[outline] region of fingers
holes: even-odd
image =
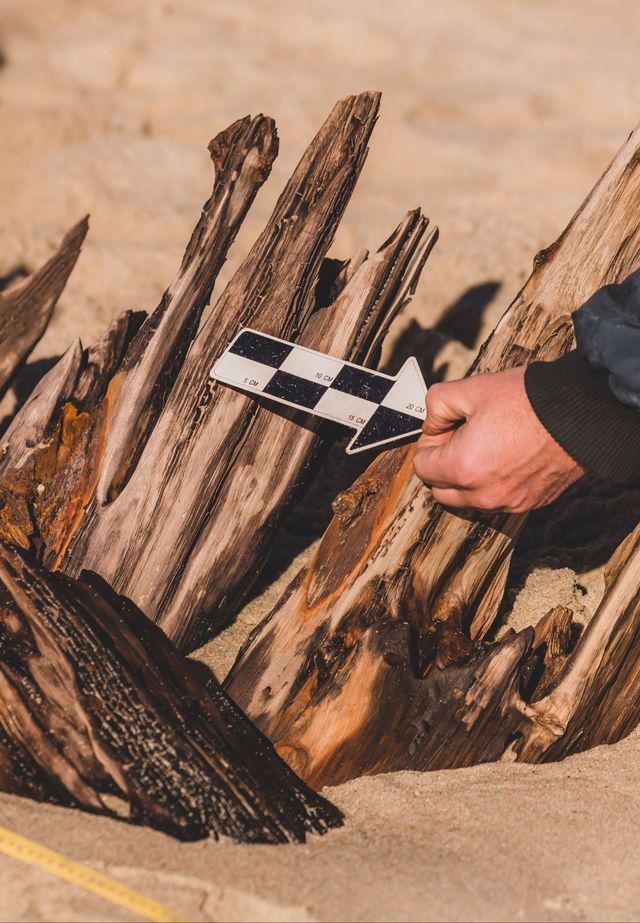
[[[481,478],[479,482],[471,470],[465,470],[464,451],[461,458],[459,442],[454,436],[452,442],[432,448],[426,448],[417,452],[414,458],[414,471],[430,488],[434,499],[443,506],[459,509],[468,508],[485,511],[495,511],[516,512],[520,511],[503,492],[501,484],[483,483]]]
[[[446,507],[457,508],[463,508],[472,506],[468,496],[467,492],[451,488],[440,488],[434,487],[432,490],[432,496],[437,502]]]
[[[471,393],[468,380],[434,384],[428,391],[426,398],[426,419],[423,426],[423,432],[429,436],[439,435],[455,428],[460,422],[465,420],[471,411]]]
[[[482,432],[477,433],[475,406],[478,400],[479,378],[434,385],[427,394],[427,416],[414,458],[415,473],[432,489],[433,498],[444,505],[457,508],[479,506],[484,498],[477,493],[482,486],[483,465]]]
[[[427,484],[432,487],[449,488],[459,486],[454,469],[456,450],[452,439],[442,444],[424,447],[419,444],[414,459],[414,469],[417,475]]]
[[[428,434],[423,432],[418,439],[416,446],[417,451],[427,448],[431,448],[439,446],[449,441],[454,436],[457,431],[458,430],[454,428],[438,434]]]

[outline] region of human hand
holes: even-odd
[[[524,385],[524,367],[497,373],[474,376],[462,380],[432,385],[428,392],[426,401],[427,415],[416,450],[414,465],[416,474],[431,487],[434,499],[445,506],[517,513],[544,506],[559,496],[568,486],[587,472],[558,444],[540,422],[529,402]]]

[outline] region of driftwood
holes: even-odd
[[[308,832],[322,832],[341,823],[341,813],[302,784],[210,676],[205,684],[195,665],[179,654],[161,631],[130,603],[116,595],[96,575],[86,574],[80,582],[48,571],[9,548],[0,544],[0,789],[144,823],[183,839],[225,835],[242,842],[274,843],[303,840]]]
[[[9,426],[0,443],[0,533],[5,541],[42,553],[50,533],[72,527],[82,512],[82,497],[70,497],[64,505],[56,506],[47,502],[47,496],[57,492],[70,476],[77,477],[93,465],[92,434],[104,424],[103,400],[109,380],[119,367],[132,339],[145,317],[144,313],[127,311],[122,314],[93,346],[84,351],[80,340],[75,341],[59,362],[43,377]]]
[[[356,361],[374,362],[389,324],[409,298],[437,235],[418,211],[410,212],[376,254],[361,253],[346,263],[324,257],[364,162],[379,103],[378,94],[362,94],[339,103],[302,159],[268,225],[198,331],[199,322],[228,249],[277,152],[275,125],[265,117],[241,120],[217,137],[210,147],[216,170],[215,183],[175,278],[153,315],[125,312],[89,350],[77,341],[39,383],[0,442],[0,643],[0,788],[106,813],[112,794],[128,802],[129,816],[183,838],[225,833],[245,842],[302,839],[307,831],[323,831],[342,822],[338,812],[304,786],[210,677],[206,683],[127,597],[139,602],[184,646],[209,622],[217,626],[248,589],[264,561],[280,516],[305,482],[333,430],[311,426],[305,418],[263,410],[245,396],[214,384],[207,373],[238,328],[247,324]]]
[[[279,200],[271,219],[198,332],[196,328],[229,245],[259,185],[268,173],[277,149],[274,122],[263,117],[237,122],[210,145],[216,168],[215,188],[190,241],[178,274],[160,304],[135,337],[116,373],[106,383],[106,397],[88,415],[74,467],[63,462],[42,488],[37,507],[23,496],[41,546],[30,545],[48,567],[76,575],[85,567],[100,573],[115,589],[131,598],[181,646],[192,645],[202,633],[220,626],[249,591],[264,562],[282,514],[310,478],[330,430],[288,413],[277,416],[246,396],[210,381],[211,365],[241,326],[248,325],[357,362],[373,362],[389,324],[412,293],[436,235],[418,211],[410,212],[378,252],[369,259],[366,251],[347,263],[323,260],[364,162],[379,103],[379,94],[366,93],[339,102],[305,154]],[[15,466],[8,459],[0,487],[16,484]],[[61,412],[62,421],[76,416],[77,406],[71,399]],[[13,538],[6,525],[1,535]]]
[[[412,447],[384,452],[334,505],[335,515],[308,569],[299,575],[268,618],[253,633],[226,682],[230,692],[300,775],[317,788],[368,773],[401,769],[450,768],[499,758],[522,729],[523,711],[530,720],[521,750],[521,759],[564,753],[595,740],[593,704],[612,697],[620,717],[612,713],[599,735],[610,740],[627,731],[639,717],[633,705],[622,706],[635,669],[614,685],[619,695],[598,684],[617,668],[635,636],[632,626],[621,630],[615,656],[609,646],[603,662],[602,651],[612,630],[608,620],[621,611],[611,598],[622,598],[627,619],[634,611],[630,596],[639,591],[638,570],[632,575],[629,564],[609,589],[600,614],[564,667],[566,632],[556,625],[555,654],[539,682],[541,698],[535,703],[536,683],[548,646],[550,626],[542,626],[538,643],[532,630],[509,634],[496,644],[484,640],[495,619],[514,545],[525,516],[457,514],[439,507],[412,472]],[[533,273],[480,352],[471,373],[497,370],[561,354],[572,342],[570,315],[600,285],[620,280],[640,264],[640,130],[633,133],[557,242],[535,258]],[[551,714],[554,732],[569,722],[561,743],[541,742]],[[528,688],[531,706],[519,698],[520,687]],[[566,705],[567,688],[576,712]],[[549,692],[559,671],[563,679]]]
[[[216,180],[174,282],[151,317],[127,312],[88,351],[76,342],[37,387],[2,437],[0,461],[0,539],[23,550],[0,547],[0,702],[0,787],[106,812],[113,794],[128,801],[130,816],[184,837],[226,833],[240,840],[284,841],[340,823],[339,814],[300,783],[210,676],[206,681],[142,615],[136,603],[182,648],[224,623],[248,591],[266,558],[279,521],[310,476],[333,432],[297,414],[275,410],[209,380],[210,367],[240,327],[247,325],[359,363],[374,364],[387,326],[410,296],[437,235],[418,211],[410,212],[376,254],[361,253],[345,264],[325,256],[364,161],[380,100],[367,92],[339,102],[298,165],[263,233],[199,327],[225,255],[277,152],[275,126],[266,117],[240,120],[211,143]],[[413,474],[411,446],[381,453],[360,479],[334,502],[335,515],[312,562],[245,645],[227,682],[228,691],[306,783],[318,787],[368,773],[400,769],[451,768],[506,757],[540,761],[620,738],[640,720],[632,691],[638,670],[640,535],[634,532],[609,562],[607,593],[593,621],[575,645],[570,611],[555,608],[536,626],[490,639],[512,552],[525,516],[457,514],[442,509]],[[556,244],[536,256],[533,273],[481,351],[472,372],[490,371],[558,355],[573,342],[570,315],[598,286],[621,279],[639,263],[640,131],[630,138]]]
[[[0,291],[0,393],[4,389],[8,381],[30,353],[45,331],[57,301],[77,260],[88,226],[87,219],[83,219],[67,233],[53,257],[36,272],[16,282],[4,291]]]

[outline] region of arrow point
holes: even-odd
[[[417,360],[411,356],[404,364],[397,376],[394,384],[383,401],[345,450],[350,454],[386,444],[408,436],[420,434],[425,414],[425,399],[426,387]]]
[[[406,384],[407,389],[411,389],[411,395],[418,401],[423,401],[427,390],[417,359],[411,355],[404,363],[396,377],[396,381],[401,381]]]

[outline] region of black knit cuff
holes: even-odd
[[[622,404],[611,393],[608,382],[609,372],[596,370],[575,350],[552,362],[535,362],[528,366],[525,373],[525,386],[527,395],[536,414],[546,429],[563,448],[589,471],[613,482],[628,483],[640,477],[640,412]]]

